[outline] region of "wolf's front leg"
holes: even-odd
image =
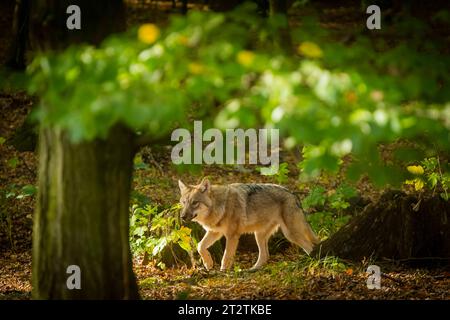
[[[232,265],[234,260],[235,253],[238,245],[239,237],[234,235],[232,236],[226,236],[226,248],[222,259],[221,266],[221,271],[225,271],[229,269]]]
[[[221,238],[221,234],[217,232],[207,231],[205,235],[202,240],[198,243],[197,249],[202,259],[204,265],[207,270],[210,270],[213,266],[213,260],[208,250],[209,247],[214,244],[217,240]]]

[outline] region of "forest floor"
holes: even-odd
[[[245,271],[256,261],[257,253],[238,250],[234,270],[226,273],[217,270],[208,272],[196,267],[178,266],[162,270],[153,263],[143,264],[142,257],[134,257],[134,267],[142,298],[147,299],[450,299],[450,266],[432,268],[414,267],[386,260],[376,262],[383,273],[380,290],[368,290],[366,283],[367,278],[366,269],[373,261],[367,260],[356,262],[343,261],[332,257],[316,260],[308,257],[297,248],[291,246],[272,255],[267,266],[256,272]],[[31,299],[31,237],[35,194],[25,187],[36,185],[37,173],[37,157],[33,151],[20,152],[8,143],[17,128],[22,125],[33,104],[32,98],[21,92],[9,93],[0,93],[0,227],[0,299]],[[179,171],[170,163],[170,148],[162,147],[154,150],[148,149],[139,156],[146,165],[135,170],[133,189],[151,199],[152,203],[163,206],[174,205],[179,199],[177,180],[181,179],[187,183],[197,183],[205,174],[216,184],[236,182],[275,182],[269,177],[262,176],[253,168],[241,168],[229,166],[206,166],[196,173]],[[281,155],[281,162],[288,162],[290,175],[283,184],[306,195],[310,186],[298,183],[298,169],[295,164],[300,160],[298,151]],[[355,10],[344,6],[325,10],[331,16],[345,16],[341,23],[328,26],[344,30],[356,23]],[[358,192],[368,201],[377,201],[381,191],[373,189],[363,178],[357,185]],[[157,20],[153,10],[147,11],[148,15],[143,15],[136,3],[130,12],[132,23]],[[332,194],[340,180],[323,177],[320,183]]]
[[[216,264],[215,271],[207,272],[200,268],[190,268],[183,265],[162,270],[153,263],[143,264],[141,256],[134,259],[134,266],[142,298],[147,299],[450,299],[450,271],[449,267],[433,268],[414,268],[390,261],[376,261],[384,274],[380,290],[369,290],[366,285],[367,277],[366,270],[371,261],[349,262],[330,257],[320,260],[309,258],[297,248],[291,246],[284,250],[272,255],[267,266],[256,272],[245,271],[257,260],[257,252],[238,250],[234,270],[226,273],[219,272]],[[2,190],[10,190],[14,195],[1,204],[2,216],[0,234],[0,299],[29,299],[31,295],[31,235],[33,211],[35,200],[34,195],[20,197],[21,187],[35,184],[37,159],[33,152],[19,152],[6,143],[0,143],[0,152],[2,156],[0,171],[0,185]],[[273,182],[270,177],[261,176],[258,172],[232,167],[205,166],[203,170],[196,173],[178,171],[170,162],[170,149],[163,147],[156,152],[142,152],[137,159],[145,158],[147,165],[136,170],[134,177],[134,190],[150,198],[153,203],[163,206],[172,205],[178,201],[179,195],[177,180],[181,179],[187,183],[197,183],[202,175],[209,175],[214,183],[249,182]],[[18,93],[13,96],[7,95],[0,96],[0,137],[7,140],[24,120],[32,104],[26,95]],[[299,189],[294,153],[284,155],[283,161],[289,163],[291,172],[285,185],[292,189]],[[359,192],[376,202],[379,193],[363,180],[358,185]],[[337,181],[324,179],[322,182],[330,192],[336,185]]]

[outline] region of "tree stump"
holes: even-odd
[[[312,253],[313,257],[331,255],[350,260],[360,261],[366,258],[378,259],[385,258],[396,260],[439,260],[448,263],[450,259],[450,202],[442,200],[438,195],[420,198],[397,191],[387,191],[381,197],[380,201],[367,205],[361,213],[355,217],[346,225],[328,239],[317,246]]]

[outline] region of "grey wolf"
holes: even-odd
[[[259,251],[258,259],[252,269],[259,269],[269,260],[268,240],[280,227],[287,240],[301,247],[309,254],[313,249],[314,245],[318,244],[319,240],[307,222],[302,210],[297,196],[284,187],[274,184],[251,184],[235,183],[227,185],[212,185],[207,178],[203,178],[199,185],[187,185],[178,180],[181,196],[180,201],[182,206],[181,217],[184,221],[194,221],[202,225],[206,232],[205,236],[198,244],[197,249],[207,270],[213,268],[213,259],[207,249],[224,235],[226,239],[226,247],[221,263],[221,271],[228,270],[232,266],[240,235],[246,233],[254,233]]]

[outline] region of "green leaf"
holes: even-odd
[[[31,196],[37,193],[37,188],[33,185],[24,185],[26,186],[22,187],[22,194],[23,194],[27,196]]]
[[[159,254],[165,247],[167,244],[167,239],[168,238],[164,237],[160,239],[159,239],[157,244],[154,248],[152,252],[152,255],[155,256]]]
[[[192,251],[192,248],[190,243],[186,241],[181,240],[179,241],[178,242],[178,243],[182,249],[188,252]]]
[[[20,162],[21,161],[17,158],[19,157],[14,157],[10,159],[9,159],[7,163],[7,165],[11,168],[15,169]]]
[[[302,202],[302,206],[304,209],[308,209],[312,207],[320,206],[324,206],[326,199],[325,192],[326,192],[325,188],[319,186],[312,189],[307,197],[304,198]]]
[[[437,184],[439,179],[439,175],[438,174],[433,172],[434,173],[429,174],[427,178],[430,183],[432,188],[434,188]]]
[[[336,190],[336,194],[337,194],[345,199],[348,199],[356,196],[358,193],[357,189],[345,183],[342,183]]]

